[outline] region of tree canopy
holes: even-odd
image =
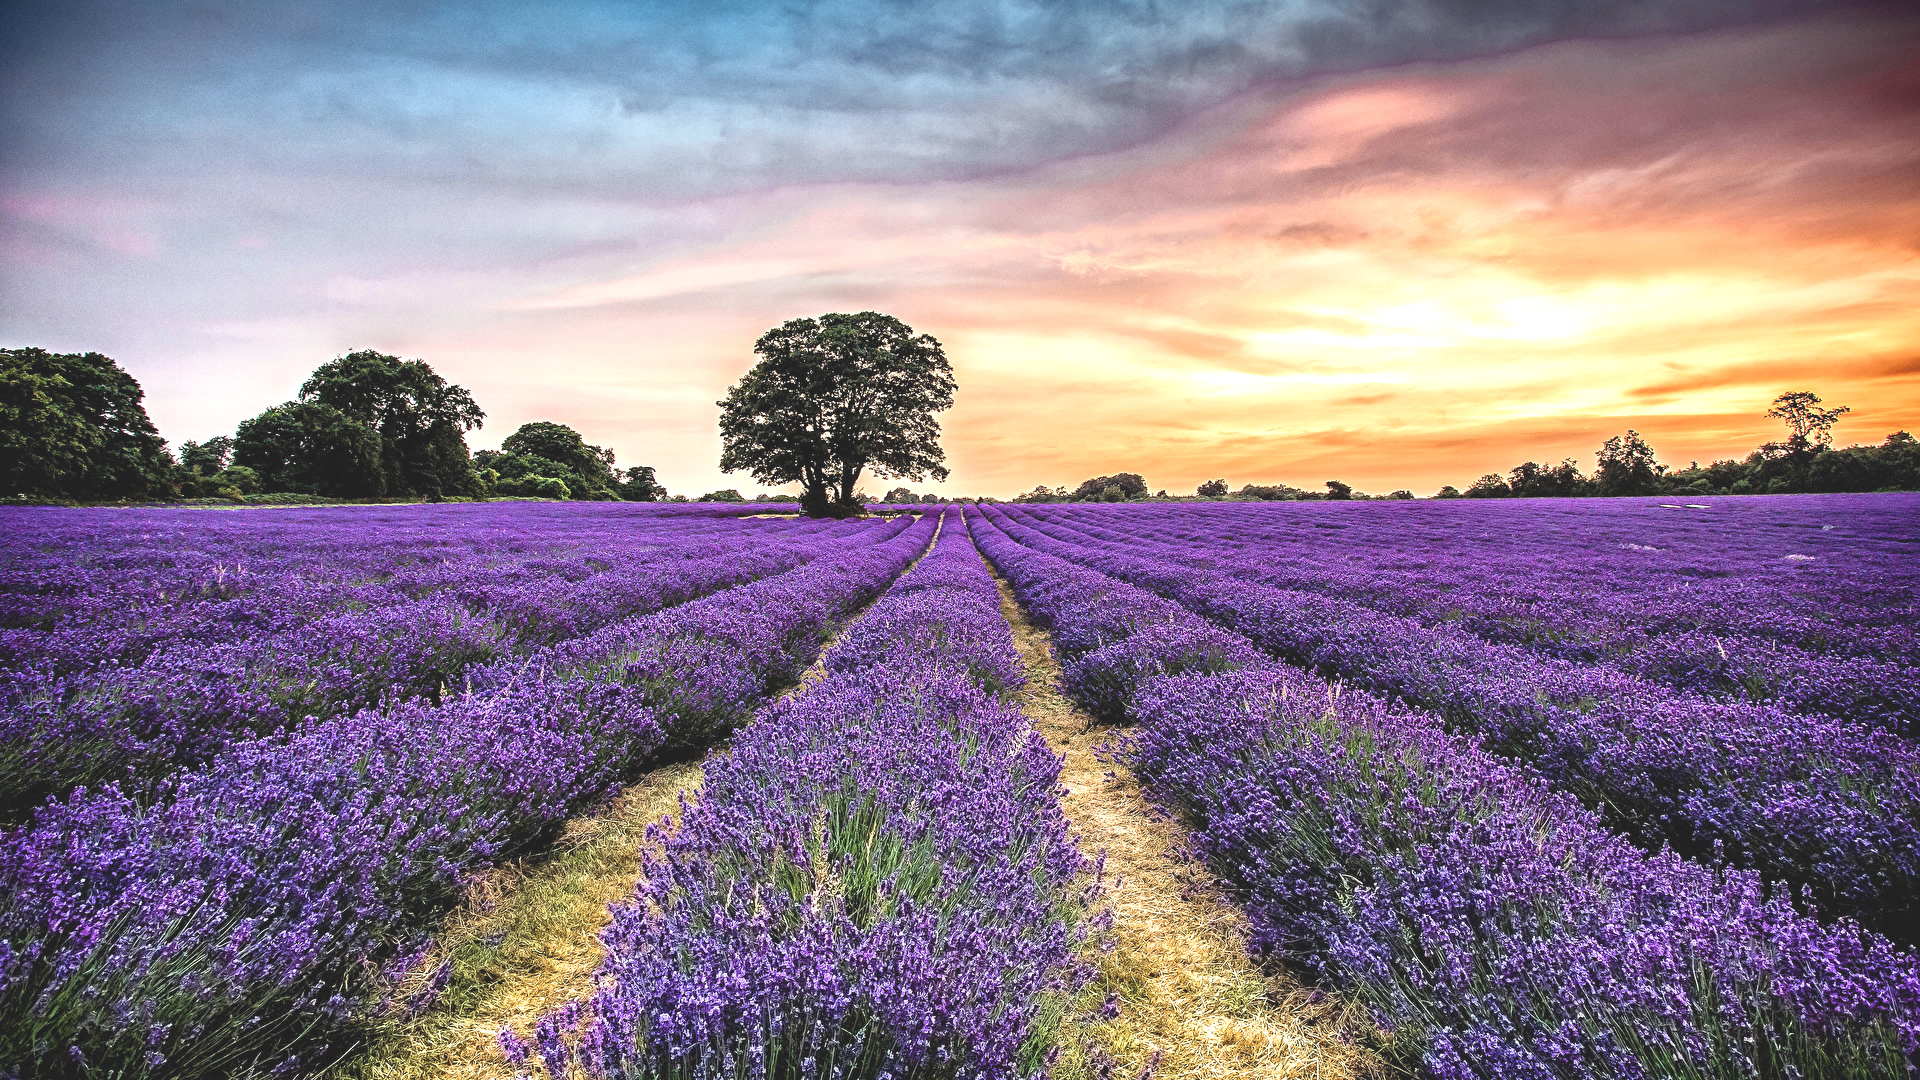
[[[666,489],[656,480],[654,468],[645,466],[631,466],[624,471],[624,479],[619,488],[620,497],[628,501],[650,502],[667,500],[668,494]]]
[[[1122,472],[1111,475],[1089,478],[1081,483],[1072,493],[1073,498],[1084,500],[1121,501],[1131,498],[1142,498],[1148,494],[1148,487],[1141,474]]]
[[[753,348],[760,359],[721,401],[722,471],[748,471],[757,482],[770,485],[798,482],[803,486],[802,505],[811,515],[855,508],[855,487],[865,470],[882,477],[915,480],[947,478],[936,413],[951,407],[957,383],[939,342],[888,315],[869,311],[791,320],[761,336]]]
[[[1787,424],[1790,433],[1786,444],[1767,444],[1767,448],[1778,448],[1790,453],[1804,453],[1817,449],[1823,449],[1831,444],[1833,426],[1841,415],[1848,413],[1850,409],[1844,406],[1834,409],[1820,409],[1821,398],[1811,391],[1786,392],[1776,398],[1766,416],[1783,420]]]
[[[1593,481],[1598,494],[1605,496],[1651,494],[1660,491],[1659,475],[1667,470],[1656,462],[1654,449],[1637,431],[1630,429],[1622,436],[1609,437],[1597,453],[1598,465]]]
[[[387,494],[380,437],[369,427],[333,406],[313,401],[293,401],[274,407],[239,425],[233,443],[234,463],[254,470],[263,490],[343,498],[375,498]]]
[[[143,407],[143,391],[137,380],[101,353],[63,354],[36,348],[0,349],[0,493],[89,499],[134,497],[170,492],[171,457]]]
[[[571,499],[612,500],[620,498],[620,479],[614,470],[615,452],[585,443],[583,437],[568,425],[547,421],[535,421],[524,424],[502,442],[500,453],[478,455],[476,464],[510,482],[519,481],[525,486],[524,478],[554,478],[566,483]],[[496,479],[493,486],[500,494],[534,494],[529,490],[504,490]]]
[[[329,406],[372,430],[380,440],[380,466],[386,492],[395,496],[474,494],[478,489],[463,433],[481,426],[485,415],[465,388],[447,382],[422,360],[405,360],[368,349],[347,354],[319,367],[300,389],[301,400]]]

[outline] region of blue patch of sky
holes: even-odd
[[[1269,3],[1137,0],[853,0],[819,3],[447,3],[343,2],[255,3],[69,2],[13,6],[3,51],[5,102],[0,108],[0,165],[11,178],[52,173],[259,170],[407,179],[434,185],[548,185],[590,194],[634,194],[670,200],[791,182],[956,179],[1124,145],[1256,82],[1326,71],[1495,52],[1567,35],[1689,29],[1826,5],[1810,0],[1291,0]]]

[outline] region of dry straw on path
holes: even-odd
[[[1104,853],[1109,901],[1114,908],[1113,949],[1094,955],[1098,973],[1075,1007],[1089,1015],[1112,993],[1120,1003],[1117,1017],[1065,1024],[1053,1080],[1131,1080],[1150,1070],[1156,1080],[1196,1078],[1356,1078],[1388,1075],[1381,1062],[1349,1037],[1366,1022],[1357,1009],[1313,992],[1283,973],[1263,972],[1247,953],[1244,916],[1220,894],[1205,869],[1177,856],[1185,830],[1152,807],[1128,770],[1097,757],[1095,748],[1115,733],[1072,706],[1056,687],[1058,668],[1048,632],[1029,622],[1002,579],[1002,603],[1030,680],[1018,702],[1039,731],[1065,760],[1060,783],[1069,790],[1061,801],[1085,853]]]
[[[527,1034],[540,1016],[592,991],[593,974],[605,953],[598,934],[609,922],[608,904],[631,898],[639,882],[646,829],[679,809],[679,799],[699,785],[703,766],[691,761],[662,766],[626,789],[603,815],[571,821],[553,849],[538,860],[505,864],[477,880],[466,905],[451,917],[435,951],[413,977],[418,981],[450,959],[455,971],[439,1004],[414,1021],[396,1024],[363,1052],[350,1056],[332,1073],[339,1080],[510,1080],[515,1074],[498,1047],[497,1034],[504,1026]]]

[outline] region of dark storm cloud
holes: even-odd
[[[1259,82],[1320,72],[1495,53],[1561,37],[1685,31],[1833,6],[1816,0],[1306,0],[1282,3],[1167,3],[1150,0],[785,3],[526,4],[326,3],[82,3],[12,5],[4,39],[0,150],[9,173],[99,169],[145,171],[251,169],[398,178],[459,186],[550,185],[592,193],[684,197],[785,182],[958,178],[1112,148],[1147,136],[1185,114]]]

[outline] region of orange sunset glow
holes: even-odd
[[[189,438],[282,398],[318,360],[358,345],[425,357],[488,406],[482,446],[531,418],[563,420],[632,461],[652,462],[676,492],[752,483],[718,473],[713,403],[750,363],[753,338],[782,320],[826,311],[885,310],[943,341],[961,388],[944,437],[954,477],[928,490],[1001,495],[1124,469],[1176,493],[1209,478],[1315,487],[1334,476],[1370,492],[1460,484],[1527,459],[1583,463],[1605,437],[1636,427],[1670,464],[1741,455],[1779,432],[1763,414],[1776,393],[1805,388],[1853,409],[1837,431],[1842,445],[1920,425],[1920,17],[1900,8],[1871,8],[1687,33],[1563,39],[1477,59],[1420,62],[1262,82],[1114,147],[960,177],[798,180],[675,198],[648,194],[559,196],[504,229],[560,231],[580,241],[539,259],[454,262],[417,252],[418,265],[314,270],[305,303],[277,311],[194,314],[180,342],[119,358],[145,380],[162,433]],[[177,389],[244,355],[249,372],[218,393]],[[56,192],[12,213],[86,215]],[[75,257],[38,247],[26,253],[56,273]],[[107,211],[90,212],[94,228],[134,228]],[[595,240],[629,231],[654,238],[645,246]]]

